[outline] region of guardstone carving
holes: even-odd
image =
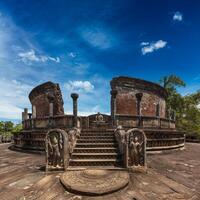
[[[125,140],[126,132],[124,128],[120,125],[115,129],[115,137],[118,144],[119,150],[121,155],[124,154],[125,146],[126,141]]]
[[[67,166],[68,168],[69,156],[69,144],[68,137],[67,133],[63,130],[59,129],[50,129],[52,130],[48,131],[45,142],[46,144],[46,171],[51,170],[66,170]]]
[[[132,168],[136,170],[146,170],[146,138],[145,134],[142,130],[138,129],[131,129],[127,131],[126,138],[126,154],[127,162],[126,164],[128,168]]]
[[[70,155],[72,153],[74,148],[76,144],[76,142],[80,135],[80,129],[79,129],[75,127],[73,128],[68,131],[69,141],[69,149]]]

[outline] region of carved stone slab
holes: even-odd
[[[139,129],[131,129],[127,131],[126,138],[126,167],[129,168],[133,169],[135,171],[146,171],[146,137],[144,131]]]
[[[69,146],[68,137],[67,133],[63,130],[59,129],[52,129],[47,133],[45,142],[46,146],[45,148],[46,156],[46,171],[51,170],[66,170],[67,166],[68,168],[69,158]]]
[[[61,179],[60,177],[61,182],[65,188],[69,191],[85,195],[91,196],[95,196],[107,194],[117,191],[127,186],[129,182],[129,173],[125,171],[111,170],[105,170],[92,169],[88,170],[84,170],[68,171],[62,174]]]

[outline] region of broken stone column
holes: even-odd
[[[32,105],[32,117],[33,119],[36,118],[36,106],[34,105]]]
[[[156,117],[160,117],[160,104],[158,104],[160,103],[156,104]]]
[[[134,96],[136,96],[137,106],[137,114],[139,118],[138,125],[140,128],[141,124],[141,102],[143,94],[144,93],[138,93]]]
[[[73,100],[73,108],[74,122],[74,126],[77,127],[77,111],[78,113],[77,106],[77,100],[79,96],[77,93],[72,93],[71,96]]]
[[[28,113],[28,119],[32,119],[32,113]]]
[[[54,113],[53,112],[53,102],[50,102],[49,105],[49,117],[53,117]]]
[[[115,125],[116,125],[116,102],[117,90],[111,90],[110,95],[111,93],[111,112],[112,124]]]
[[[49,93],[47,97],[49,101],[49,117],[53,117],[54,115],[54,104],[55,98],[53,94]]]
[[[24,120],[27,120],[29,118],[28,113],[28,108],[24,108],[23,117],[24,115]]]

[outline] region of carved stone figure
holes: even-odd
[[[69,152],[72,153],[74,148],[75,147],[77,138],[80,136],[80,129],[79,129],[75,127],[73,128],[68,131],[69,139]]]
[[[52,164],[55,168],[56,167],[61,165],[61,152],[63,147],[62,144],[63,144],[62,137],[59,136],[61,135],[54,133],[53,133],[49,136],[48,140],[49,154],[51,166]]]
[[[130,141],[130,161],[131,165],[137,166],[140,165],[140,159],[141,155],[142,147],[143,142],[140,143],[138,140],[138,139],[137,135],[135,138]]]
[[[120,124],[115,130],[115,137],[117,141],[119,148],[120,154],[123,154],[124,152],[125,141],[125,137],[126,133],[124,128],[123,130],[123,128]]]
[[[48,169],[66,169],[69,159],[69,145],[67,133],[63,130],[59,129],[52,129],[47,133],[46,140],[46,171],[48,171]]]
[[[103,117],[104,116],[99,113],[101,112],[98,112],[96,116],[96,121],[99,122],[103,122],[104,121]]]
[[[126,140],[127,144],[127,167],[146,167],[146,138],[145,134],[142,130],[138,129],[132,129],[127,131]]]

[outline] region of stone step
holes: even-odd
[[[90,136],[84,135],[80,135],[80,138],[83,139],[92,139],[96,138],[94,139],[99,138],[99,139],[104,138],[109,139],[110,138],[115,139],[114,135],[95,135],[97,136],[93,135],[88,135]]]
[[[80,136],[103,136],[101,137],[106,136],[114,136],[114,133],[81,133]]]
[[[115,153],[117,152],[117,148],[115,147],[99,147],[101,148],[95,147],[89,147],[91,148],[85,147],[79,148],[75,147],[73,152],[76,153],[112,153],[116,152]]]
[[[99,129],[83,129],[80,131],[85,132],[114,132],[114,129],[103,129],[97,128]]]
[[[78,143],[77,142],[76,147],[117,147],[117,143]]]
[[[69,165],[72,166],[119,166],[121,161],[122,160],[116,159],[70,159],[70,161]]]
[[[102,138],[98,139],[100,138],[96,139],[83,139],[81,138],[77,140],[77,143],[116,143],[115,139],[106,139],[104,138],[100,139]]]
[[[118,155],[117,153],[72,153],[72,157],[70,158],[75,159],[116,159]]]

